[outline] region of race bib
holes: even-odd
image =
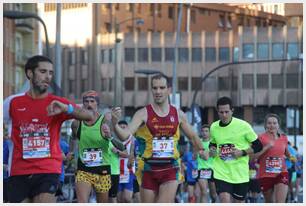
[[[282,159],[278,157],[267,157],[266,160],[266,172],[269,173],[281,173],[282,169]]]
[[[234,144],[224,144],[219,146],[220,158],[224,161],[228,161],[233,160],[235,159],[233,155],[232,154],[233,148],[235,147]]]
[[[157,158],[172,158],[174,154],[174,141],[172,137],[170,138],[164,138],[160,139],[154,138],[153,141],[152,153],[152,157]]]
[[[250,170],[249,171],[249,175],[250,179],[256,179],[257,171],[252,169]]]
[[[208,169],[202,169],[204,170],[200,170],[200,179],[210,179],[212,174],[212,170]]]
[[[198,176],[198,170],[193,169],[192,172],[192,178],[196,179]]]
[[[50,157],[50,137],[48,136],[37,136],[35,135],[39,133],[34,133],[34,136],[25,137],[24,136],[22,140],[23,146],[23,159],[39,158],[43,158]]]
[[[20,133],[19,135],[22,139],[22,151],[23,159],[42,158],[50,157],[51,156],[50,149],[50,137],[48,124],[32,123],[27,123],[20,125]]]
[[[119,184],[120,183],[129,183],[130,174],[128,173],[123,173],[125,174],[120,174]]]
[[[96,148],[94,149],[84,149],[83,154],[83,159],[85,166],[90,167],[92,167],[101,166],[103,162],[102,153],[102,149]]]

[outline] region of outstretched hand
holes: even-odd
[[[48,116],[52,116],[57,115],[64,112],[67,112],[68,108],[68,105],[65,104],[57,100],[53,100],[48,106],[47,108]]]
[[[121,117],[121,115],[122,111],[120,107],[114,107],[116,108],[112,108],[112,113],[111,111],[112,119],[112,124],[115,125],[117,124]]]

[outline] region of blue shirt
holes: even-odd
[[[3,144],[3,164],[4,164],[8,165],[9,163],[9,148],[10,140],[6,139],[4,139]],[[5,171],[3,166],[3,178],[3,179],[7,179],[8,177],[8,172],[6,169]]]
[[[297,153],[295,149],[290,145],[288,143],[288,150],[291,156],[295,156],[293,157],[297,158]],[[293,165],[293,164],[287,157],[286,160],[286,165],[287,169],[290,169]]]
[[[295,165],[296,167],[296,173],[298,174],[302,174],[303,170],[303,159],[301,158],[300,160],[299,158]]]
[[[60,147],[62,151],[65,155],[67,155],[69,151],[69,145],[65,140],[61,139],[60,142]],[[61,182],[64,182],[64,177],[65,179],[64,174],[65,176],[64,162],[62,162],[62,169],[61,174],[59,178]]]
[[[187,182],[196,182],[196,178],[193,178],[192,175],[192,171],[197,172],[197,167],[198,169],[197,162],[197,158],[193,159],[193,155],[192,152],[188,151],[190,152],[186,152],[183,157],[182,160],[185,164],[187,168],[186,175]]]

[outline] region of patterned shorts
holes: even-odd
[[[86,172],[79,170],[77,172],[76,178],[76,182],[84,182],[90,184],[94,187],[95,191],[99,193],[103,193],[108,192],[111,187],[111,176],[109,175],[100,175],[92,173]]]

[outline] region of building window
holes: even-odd
[[[109,63],[113,63],[114,61],[113,54],[114,50],[113,49],[109,49]]]
[[[135,56],[135,48],[125,48],[125,61],[128,62],[134,62]]]
[[[23,58],[23,51],[24,53],[23,44],[23,39],[22,37],[18,32],[15,37],[15,45],[16,57],[16,61],[18,62],[22,62]]]
[[[265,106],[256,106],[258,107],[254,107],[253,112],[253,122],[258,125],[263,125],[264,123],[265,115],[271,112],[269,107]]]
[[[139,77],[138,80],[138,90],[143,91],[147,91],[148,89],[148,77]]]
[[[254,45],[250,43],[243,43],[243,52],[242,50],[243,54],[243,58],[246,59],[253,59],[254,57]]]
[[[243,74],[242,77],[242,88],[245,89],[253,89],[253,74]]]
[[[258,43],[257,46],[257,58],[260,59],[268,59],[269,57],[269,47],[268,43]]]
[[[255,23],[257,27],[261,27],[261,20],[262,19],[258,18],[256,19],[256,23]]]
[[[125,90],[128,91],[133,91],[134,89],[134,80],[135,82],[134,77],[125,77],[124,83],[125,85]]]
[[[108,63],[114,63],[114,49],[109,49],[108,52]]]
[[[275,59],[282,59],[284,56],[284,48],[283,43],[272,43],[272,58]]]
[[[216,48],[212,47],[206,47],[205,50],[205,60],[209,62],[215,62],[216,60]]]
[[[100,54],[100,61],[102,64],[105,63],[105,50],[103,49],[101,49]]]
[[[204,85],[204,90],[207,91],[213,92],[217,91],[217,79],[214,75],[213,77],[209,77],[205,80]]]
[[[231,90],[236,91],[238,90],[238,77],[237,76],[233,76],[232,74],[231,79]]]
[[[283,75],[281,74],[272,74],[272,88],[275,89],[282,89],[283,87]]]
[[[229,20],[226,22],[227,29],[232,29],[232,18],[229,14],[227,19]]]
[[[151,48],[152,61],[155,62],[160,62],[161,60],[161,48]]]
[[[133,28],[135,27],[131,26],[127,26],[127,29],[128,33],[132,33],[133,32]]]
[[[171,6],[169,6],[168,9],[168,18],[173,19],[174,17],[174,8]]]
[[[86,91],[87,90],[86,83],[86,79],[82,79],[81,82],[81,91]]]
[[[297,84],[299,83],[298,79],[298,77],[299,79],[298,74],[286,74],[287,79],[286,84],[288,89],[297,89],[299,85]]]
[[[158,17],[160,17],[161,19],[162,15],[162,4],[157,4],[157,13]]]
[[[238,26],[244,26],[244,16],[240,15],[238,17]]]
[[[165,48],[165,61],[173,61],[174,59],[174,48]]]
[[[120,4],[118,3],[115,4],[115,9],[118,10],[120,9]]]
[[[224,77],[218,77],[218,89],[222,91],[229,90],[230,88],[230,84],[229,80],[230,80],[228,76]]]
[[[233,50],[233,54],[232,59],[233,57],[233,62],[235,62],[239,61],[239,48],[238,47],[234,47]]]
[[[192,48],[192,61],[195,62],[201,62],[202,60],[202,49],[200,48]]]
[[[127,4],[126,5],[126,10],[132,12],[133,10],[133,5],[135,4],[129,3]]]
[[[147,62],[148,60],[148,48],[138,48],[138,61],[141,62]]]
[[[155,10],[155,4],[151,3],[150,6],[150,15],[153,16],[154,16]]]
[[[249,27],[251,26],[251,19],[249,18],[247,18],[247,21],[246,26]]]
[[[188,89],[188,78],[186,77],[178,77],[178,90],[183,91],[187,91]]]
[[[267,89],[268,87],[269,80],[268,75],[269,74],[257,74],[257,89]]]
[[[139,13],[141,13],[142,5],[141,3],[137,3],[136,6],[138,14]]]
[[[289,25],[292,27],[298,27],[300,23],[300,17],[291,17],[289,20]]]
[[[112,27],[111,29],[111,24],[109,23],[105,23],[105,28],[108,33],[111,33]]]
[[[113,86],[114,78],[109,78],[109,91],[113,91],[114,89],[114,84]]]
[[[107,89],[107,78],[101,78],[101,91],[106,91]]]
[[[69,65],[74,65],[76,63],[75,60],[75,51],[71,50],[72,51],[69,51],[68,55],[69,61]]]
[[[178,61],[181,62],[188,62],[189,58],[188,48],[178,48],[178,58],[179,56]]]
[[[81,51],[81,63],[83,64],[87,64],[88,62],[88,58],[87,51],[83,49]]]
[[[196,22],[196,10],[194,10],[192,9],[190,14],[191,16],[190,15],[191,19],[191,22],[195,24]]]
[[[278,12],[278,5],[274,5],[274,13],[277,14]]]
[[[75,91],[74,80],[69,80],[69,93],[73,93]]]
[[[192,89],[191,87],[192,90],[201,89],[202,88],[201,81],[201,77],[192,77],[191,81],[191,85]]]
[[[229,55],[230,57],[229,51],[229,47],[220,47],[219,50],[219,61],[229,61]]]
[[[288,43],[287,46],[288,47],[287,50],[287,54],[288,58],[298,58],[299,56],[299,54],[298,43]]]
[[[225,17],[222,13],[222,15],[219,15],[218,27],[223,28],[225,27]]]

